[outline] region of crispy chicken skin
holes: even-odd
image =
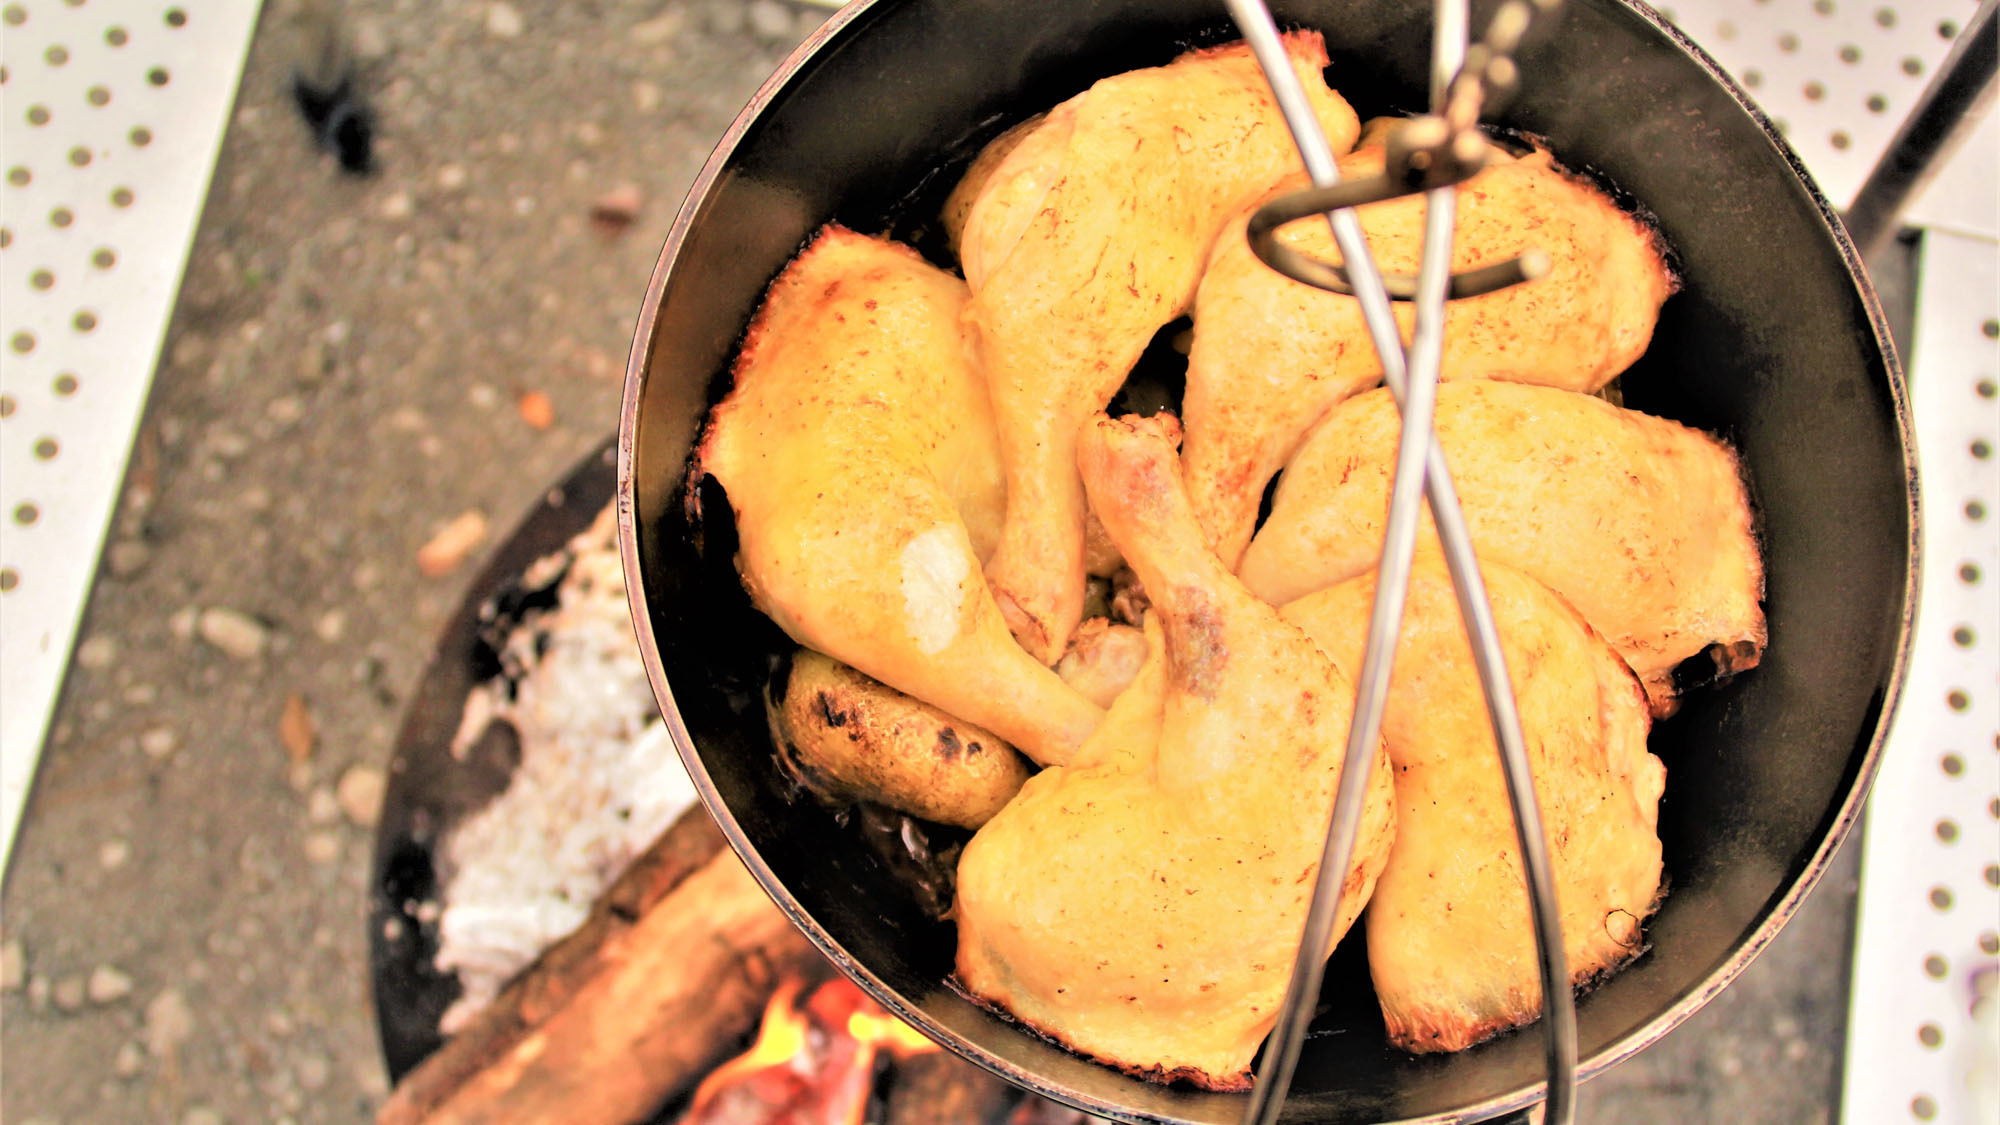
[[[1441,386],[1435,423],[1475,544],[1482,556],[1527,573],[1563,596],[1620,653],[1645,684],[1656,715],[1672,712],[1675,665],[1717,644],[1728,671],[1754,667],[1765,643],[1761,566],[1747,497],[1734,455],[1716,440],[1689,428],[1568,390],[1477,380]],[[1280,479],[1271,515],[1246,552],[1239,573],[1248,587],[1276,605],[1374,569],[1386,514],[1400,417],[1385,389],[1347,399],[1308,437]],[[1419,530],[1419,544],[1437,543],[1428,512]]]
[[[1448,304],[1442,378],[1495,378],[1594,392],[1646,351],[1662,303],[1675,286],[1652,231],[1594,187],[1567,174],[1540,151],[1492,165],[1459,188],[1452,267],[1462,270],[1495,264],[1534,246],[1551,255],[1552,271],[1543,279]],[[1183,457],[1191,497],[1218,553],[1233,568],[1250,540],[1266,483],[1291,457],[1307,430],[1335,403],[1378,384],[1383,373],[1356,300],[1295,282],[1264,266],[1250,249],[1243,226],[1259,201],[1234,218],[1215,244],[1198,292],[1184,408],[1187,434]],[[1419,266],[1425,209],[1421,196],[1408,196],[1360,208],[1357,213],[1376,261],[1386,271],[1414,274]],[[1324,221],[1300,222],[1284,227],[1279,237],[1292,248],[1327,261],[1342,260]],[[1371,145],[1341,158],[1343,178],[1379,175],[1384,151]],[[1394,304],[1405,343],[1413,330],[1410,304]],[[1271,196],[1308,186],[1301,175],[1287,178]]]
[[[1292,142],[1248,47],[1238,44],[1190,52],[1168,65],[1111,76],[1054,109],[1030,132],[1005,138],[1012,147],[995,167],[977,169],[986,178],[964,219],[960,255],[973,296],[967,318],[977,329],[990,384],[1007,478],[1006,519],[999,548],[986,569],[1009,625],[1026,648],[1045,663],[1055,663],[1080,619],[1084,592],[1084,497],[1076,466],[1077,429],[1108,402],[1156,331],[1189,307],[1215,233],[1241,204],[1297,165]],[[1324,84],[1325,47],[1318,33],[1291,33],[1286,44],[1333,145],[1344,151],[1359,132],[1354,112]]]
[[[1438,556],[1425,551],[1416,561],[1385,715],[1384,738],[1394,766],[1397,836],[1365,919],[1371,973],[1392,1043],[1414,1052],[1455,1051],[1537,1017],[1542,1009],[1534,942],[1516,836],[1483,698],[1448,574]],[[1655,827],[1665,768],[1645,749],[1649,718],[1644,692],[1618,655],[1569,607],[1539,583],[1502,565],[1482,567],[1510,671],[1553,863],[1567,961],[1573,981],[1584,985],[1614,970],[1642,949],[1640,924],[1652,911],[1661,887],[1661,847]],[[1373,572],[1284,606],[1283,617],[1307,630],[1343,667],[1358,668],[1374,591]]]
[[[1063,761],[1099,722],[1103,712],[1015,644],[981,575],[981,539],[990,532],[1001,486],[985,384],[962,325],[965,285],[903,247],[830,226],[774,281],[739,353],[730,395],[713,410],[690,480],[705,473],[720,481],[734,510],[740,540],[739,569],[754,602],[797,641],[966,722],[986,728],[1041,762]]]
[[[1081,438],[1080,463],[1092,504],[1150,593],[1153,655],[1071,763],[1037,775],[968,845],[958,869],[958,979],[969,992],[1079,1052],[1143,1076],[1219,1089],[1243,1089],[1254,1052],[1276,1019],[1303,925],[1353,705],[1353,686],[1312,640],[1243,588],[1206,547],[1182,488],[1171,422],[1098,417]],[[1387,760],[1378,752],[1336,939],[1366,902],[1394,834]]]

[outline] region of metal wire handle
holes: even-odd
[[[1468,530],[1431,423],[1440,360],[1457,180],[1448,179],[1427,189],[1425,243],[1416,285],[1416,327],[1408,353],[1403,348],[1386,289],[1350,209],[1327,214],[1384,370],[1385,381],[1403,409],[1403,427],[1354,718],[1300,949],[1244,1120],[1247,1125],[1270,1125],[1281,1110],[1320,986],[1343,880],[1351,858],[1380,728],[1409,577],[1420,491],[1426,491],[1465,621],[1500,753],[1524,865],[1538,956],[1548,1068],[1547,1123],[1567,1125],[1572,1118],[1577,1059],[1575,1018],[1550,861],[1510,680]],[[1510,85],[1518,72],[1507,58],[1535,12],[1553,10],[1554,0],[1511,0],[1496,16],[1482,56],[1466,50],[1466,0],[1437,0],[1432,96],[1438,119],[1458,123],[1459,137],[1474,127],[1486,84]],[[1316,187],[1340,182],[1334,158],[1263,0],[1227,0],[1229,9],[1258,59]],[[1446,162],[1434,158],[1423,163],[1426,175],[1443,172]],[[1465,147],[1446,132],[1444,156]]]
[[[1315,174],[1315,185],[1270,200],[1253,214],[1247,227],[1253,250],[1268,266],[1296,281],[1345,295],[1355,293],[1344,266],[1322,262],[1284,246],[1276,237],[1277,228],[1302,218],[1458,184],[1481,171],[1495,151],[1477,127],[1481,110],[1497,96],[1510,93],[1518,83],[1519,69],[1511,56],[1536,19],[1559,8],[1561,0],[1510,0],[1495,14],[1482,41],[1466,49],[1462,32],[1437,31],[1439,42],[1450,39],[1455,51],[1448,67],[1440,65],[1433,77],[1433,112],[1404,122],[1387,137],[1383,171],[1360,179],[1323,181]],[[1516,258],[1452,276],[1449,300],[1476,296],[1546,275],[1550,265],[1546,254],[1531,249]],[[1391,300],[1415,300],[1418,280],[1407,275],[1385,274],[1382,281]]]

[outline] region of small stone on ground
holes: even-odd
[[[254,617],[239,610],[225,607],[213,607],[202,610],[196,624],[198,635],[208,644],[239,660],[255,660],[263,654],[269,642],[269,628]]]
[[[88,979],[86,988],[88,997],[95,1004],[111,1004],[131,994],[134,985],[131,977],[113,965],[106,964],[95,967]]]

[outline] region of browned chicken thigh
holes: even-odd
[[[1155,331],[1188,308],[1215,232],[1239,205],[1297,165],[1293,144],[1248,47],[1239,44],[1190,52],[1169,65],[1109,77],[1054,109],[1034,129],[1007,135],[1005,157],[976,169],[984,179],[964,218],[959,250],[973,297],[968,311],[985,358],[1007,475],[1006,519],[1000,546],[987,568],[999,602],[1016,637],[1045,664],[1058,660],[1080,618],[1084,592],[1085,503],[1075,460],[1078,427],[1110,400]],[[1292,33],[1286,45],[1334,146],[1344,151],[1359,132],[1354,112],[1324,84],[1325,47],[1318,33]]]
[[[1448,304],[1441,378],[1496,378],[1593,392],[1633,363],[1648,346],[1660,306],[1674,286],[1652,231],[1592,186],[1565,173],[1540,151],[1505,159],[1460,186],[1452,266],[1459,271],[1503,262],[1532,247],[1550,254],[1552,272],[1538,280]],[[1250,540],[1265,486],[1292,455],[1309,428],[1334,404],[1381,381],[1382,369],[1356,300],[1290,280],[1262,264],[1242,232],[1254,204],[1233,220],[1216,242],[1198,292],[1184,406],[1187,435],[1183,457],[1191,498],[1220,556],[1234,568]],[[1383,270],[1413,275],[1419,266],[1426,207],[1421,196],[1408,196],[1357,209],[1370,249]],[[1342,259],[1324,222],[1302,221],[1283,228],[1278,238],[1295,250],[1335,263]],[[1357,178],[1381,173],[1383,149],[1368,145],[1340,159],[1343,177]],[[1394,305],[1406,345],[1414,324],[1408,301]],[[1307,186],[1302,174],[1279,185],[1273,196]]]
[[[1072,762],[1037,774],[968,845],[958,870],[959,980],[973,994],[1078,1051],[1138,1074],[1223,1089],[1244,1087],[1254,1052],[1275,1021],[1299,942],[1341,764],[1353,700],[1352,684],[1307,635],[1243,588],[1206,547],[1183,490],[1170,428],[1158,422],[1098,417],[1081,438],[1080,462],[1093,506],[1149,591],[1154,654]],[[1346,929],[1367,899],[1394,832],[1388,764],[1378,751],[1336,936]]]
[[[1392,1043],[1415,1052],[1454,1051],[1537,1017],[1542,1006],[1534,941],[1517,839],[1486,709],[1450,579],[1438,555],[1423,552],[1413,570],[1384,723],[1384,739],[1394,766],[1397,836],[1366,917],[1370,969]],[[1620,657],[1538,581],[1491,562],[1483,570],[1520,714],[1552,862],[1566,957],[1572,980],[1581,985],[1613,970],[1641,951],[1641,922],[1652,912],[1661,884],[1661,845],[1655,828],[1665,769],[1645,748],[1649,721],[1645,694]],[[1375,586],[1372,573],[1286,605],[1283,616],[1306,629],[1344,667],[1359,667]]]
[[[1477,380],[1439,387],[1435,424],[1477,549],[1485,557],[1525,572],[1563,596],[1615,648],[1644,682],[1657,715],[1673,710],[1673,668],[1713,644],[1726,671],[1753,667],[1763,648],[1762,569],[1746,492],[1732,451],[1698,431],[1571,391]],[[1277,605],[1375,568],[1386,514],[1401,417],[1384,389],[1340,403],[1306,440],[1280,479],[1271,515],[1248,548],[1239,571],[1248,587]],[[1435,529],[1425,513],[1418,542],[1436,544]]]
[[[1040,762],[1063,761],[1101,720],[1103,712],[1013,642],[981,573],[980,529],[990,535],[1002,488],[987,392],[963,325],[965,285],[906,248],[831,226],[774,281],[742,347],[730,395],[714,409],[691,480],[705,473],[722,483],[734,511],[740,540],[739,569],[756,605],[798,641],[955,717],[991,731]]]

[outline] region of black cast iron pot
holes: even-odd
[[[1624,378],[1627,405],[1721,434],[1742,453],[1767,550],[1770,647],[1759,669],[1693,696],[1651,739],[1669,773],[1659,822],[1671,892],[1647,931],[1651,951],[1578,1005],[1584,1071],[1600,1071],[1657,1039],[1728,983],[1793,913],[1859,812],[1899,684],[1914,603],[1914,465],[1905,391],[1880,310],[1837,219],[1767,122],[1715,65],[1645,7],[1611,0],[1571,0],[1549,33],[1522,50],[1522,93],[1488,120],[1545,137],[1559,157],[1647,209],[1672,247],[1685,288],[1666,304],[1650,351]],[[881,0],[854,4],[829,21],[763,86],[704,167],[668,238],[649,288],[628,370],[618,447],[621,538],[638,635],[664,716],[708,806],[755,875],[804,932],[887,1007],[957,1052],[1041,1093],[1117,1119],[1234,1122],[1242,1097],[1149,1085],[1079,1059],[962,999],[947,986],[955,939],[848,829],[779,780],[757,692],[785,639],[748,605],[732,567],[733,534],[726,521],[691,527],[683,504],[690,444],[766,283],[824,222],[924,239],[929,214],[983,140],[1114,72],[1165,62],[1187,46],[1235,38],[1219,0],[1121,0],[1028,4],[997,0]],[[1540,1035],[1519,1032],[1453,1056],[1415,1058],[1387,1046],[1355,937],[1330,966],[1323,1011],[1302,1058],[1286,1119],[1321,1122],[1482,1120],[1534,1100],[1543,1078]],[[1278,3],[1279,23],[1323,30],[1333,59],[1328,79],[1364,116],[1423,107],[1430,7],[1414,0]],[[1494,5],[1474,4],[1474,28],[1483,27]]]

